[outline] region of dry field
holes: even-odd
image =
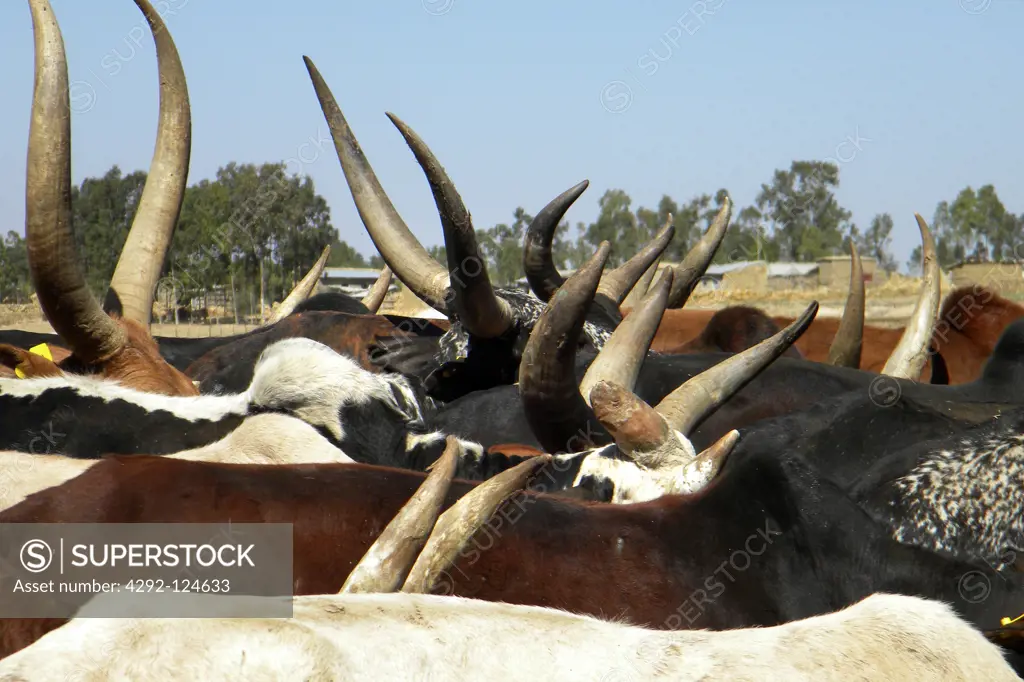
[[[829,289],[824,287],[774,291],[769,293],[739,290],[709,290],[700,286],[686,306],[697,309],[716,309],[739,304],[757,307],[774,316],[794,317],[800,314],[811,300],[818,300],[820,307],[818,315],[822,317],[840,317],[848,293],[846,289]],[[920,287],[920,279],[895,275],[884,283],[867,287],[866,324],[884,327],[902,327],[913,310]],[[231,335],[253,330],[258,324],[157,324],[152,325],[152,333],[159,336],[198,337]],[[34,304],[0,304],[0,329],[21,329],[29,331],[52,333],[52,329]],[[429,309],[405,290],[403,291],[389,295],[381,309],[382,313],[416,316],[424,316]],[[943,281],[942,294],[948,293],[948,283]]]

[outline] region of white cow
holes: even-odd
[[[538,680],[622,682],[658,679],[677,681],[744,680],[775,682],[878,680],[948,682],[1019,680],[996,647],[942,603],[906,596],[877,594],[841,611],[774,627],[719,631],[656,631],[551,609],[433,595],[396,593],[297,596],[291,619],[76,619],[0,662],[0,682],[33,682],[103,680],[113,682],[256,680],[356,681],[407,680]]]

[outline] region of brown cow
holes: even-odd
[[[146,17],[157,45],[160,91],[160,122],[151,169],[124,251],[114,275],[108,295],[109,306],[117,311],[107,315],[90,291],[75,256],[72,220],[70,168],[71,135],[68,74],[63,38],[47,0],[30,0],[35,42],[35,80],[29,138],[26,192],[26,238],[30,270],[41,308],[56,332],[65,342],[72,354],[56,364],[62,371],[103,376],[139,390],[174,395],[195,395],[199,393],[189,378],[163,361],[148,330],[154,289],[180,209],[187,175],[190,143],[190,112],[183,70],[174,44],[161,18],[147,0],[134,0]],[[20,363],[31,371],[32,363]]]
[[[995,580],[991,598],[980,603],[965,602],[957,591],[958,581],[971,567],[894,541],[886,528],[875,523],[840,490],[796,458],[776,454],[746,460],[701,493],[672,496],[634,505],[610,505],[567,500],[544,494],[522,493],[485,527],[440,582],[445,593],[494,601],[554,607],[600,617],[613,617],[660,629],[768,626],[835,610],[879,591],[906,592],[909,585],[920,595],[952,602],[971,622],[995,625],[1003,614],[1024,610],[1019,593]],[[356,464],[284,465],[239,465],[180,461],[157,457],[110,457],[62,485],[44,490],[0,513],[0,523],[293,523],[294,594],[336,593],[372,543],[424,480],[422,473]],[[0,656],[10,655],[66,621],[59,619],[4,619],[0,621]],[[444,508],[463,496],[474,484],[458,480],[451,485]]]
[[[962,384],[976,380],[1004,330],[1010,323],[1024,316],[1024,307],[981,285],[972,285],[955,289],[946,296],[931,336],[932,345],[942,356],[948,371],[950,384]],[[745,306],[732,306],[718,311],[683,309],[666,310],[652,345],[652,350],[668,353],[721,351],[737,352],[769,336],[796,319],[779,316],[768,318],[758,309]],[[860,368],[869,371],[880,372],[905,329],[865,326]],[[807,360],[825,362],[840,323],[840,319],[817,317],[795,346]],[[921,381],[929,381],[930,363],[922,374]],[[764,324],[769,319],[775,326]]]

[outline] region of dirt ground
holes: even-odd
[[[813,299],[819,302],[819,317],[840,317],[848,294],[846,288],[831,290],[823,287],[797,290],[781,290],[768,293],[738,290],[711,290],[700,286],[687,303],[688,308],[712,310],[739,304],[757,307],[774,316],[797,317]],[[920,286],[920,279],[895,276],[883,284],[867,287],[866,324],[883,327],[902,327],[913,311]],[[257,328],[259,324],[158,324],[152,324],[152,333],[158,336],[191,337],[223,336],[247,332]],[[36,305],[30,304],[16,305],[0,304],[0,329],[19,329],[36,332],[53,332]],[[380,312],[399,315],[439,317],[406,290],[388,295]],[[949,286],[944,282],[942,294],[948,293]]]

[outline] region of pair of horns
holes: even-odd
[[[552,241],[559,223],[568,209],[589,186],[589,181],[585,180],[556,197],[539,212],[528,227],[524,243],[523,256],[523,267],[528,282],[535,295],[544,302],[549,301],[552,295],[565,281],[554,264],[552,253]],[[604,310],[613,311],[613,316],[616,321],[621,319],[618,309],[627,298],[642,288],[641,294],[646,291],[656,272],[661,255],[674,237],[673,216],[669,214],[664,227],[648,244],[618,268],[602,274],[595,299]],[[706,262],[700,272],[706,268]]]
[[[939,310],[940,300],[940,273],[934,240],[926,222],[919,214],[915,214],[922,240],[922,287],[913,313],[897,345],[890,355],[881,373],[895,378],[918,379],[927,360],[929,340]],[[828,356],[827,362],[832,365],[859,368],[862,346],[865,299],[862,264],[855,246],[851,243],[851,272],[850,289],[843,316]]]
[[[578,387],[575,378],[575,355],[586,309],[595,295],[600,275],[609,253],[609,245],[605,241],[594,256],[559,288],[536,323],[523,353],[519,376],[519,392],[526,416],[537,439],[547,452],[572,451],[599,444],[605,434],[591,430],[593,412],[588,401],[599,383],[607,381],[631,391],[674,286],[674,273],[666,271],[632,313],[620,324],[591,365]],[[685,435],[788,348],[811,323],[819,307],[815,301],[800,318],[775,335],[692,378],[663,399],[655,409],[667,419],[667,426]],[[607,429],[610,419],[600,419]]]
[[[35,76],[27,161],[26,202],[26,240],[32,280],[47,320],[84,362],[99,362],[114,356],[126,343],[125,333],[105,312],[89,290],[75,254],[72,223],[70,162],[71,136],[68,73],[65,49],[59,25],[47,0],[29,0],[34,32]],[[124,316],[148,326],[155,287],[175,227],[184,194],[190,151],[190,109],[184,74],[175,45],[161,18],[147,0],[134,0],[148,22],[156,44],[160,87],[160,108],[156,147],[140,204],[110,287],[119,299]]]
[[[552,242],[559,223],[567,210],[589,186],[588,181],[583,181],[555,198],[534,219],[528,229],[524,245],[523,265],[529,285],[537,297],[546,302],[565,282],[553,261]],[[732,208],[731,200],[726,196],[724,203],[707,231],[688,253],[681,264],[673,268],[675,277],[667,304],[668,308],[681,308],[706,270],[723,239],[730,221]],[[639,281],[646,280],[645,288],[637,294],[642,295],[653,278],[657,265],[651,267],[672,239],[671,234],[655,254],[652,247],[664,238],[664,230],[647,247],[618,269],[604,275],[599,292],[613,298],[617,304],[622,304],[626,297]]]
[[[389,112],[388,117],[400,131],[424,172],[431,187],[443,227],[448,263],[447,270],[431,257],[409,229],[389,199],[355,138],[330,89],[311,60],[303,57],[334,142],[337,154],[359,214],[375,246],[394,273],[417,296],[442,313],[460,320],[469,332],[484,338],[493,338],[506,332],[514,322],[513,312],[507,303],[495,295],[487,274],[485,260],[480,253],[470,215],[449,177],[427,146],[409,126]]]
[[[441,515],[440,511],[448,495],[461,453],[461,446],[455,437],[449,436],[446,441],[446,448],[416,492],[399,511],[349,575],[339,593],[384,592],[428,593],[446,569],[455,562],[468,541],[505,501],[524,488],[540,467],[552,460],[550,454],[532,457],[478,485]]]
[[[268,320],[265,326],[269,326],[278,322],[294,312],[295,308],[309,297],[312,293],[323,272],[329,257],[331,249],[328,245],[311,269],[296,285]],[[376,313],[381,306],[391,284],[392,276],[390,268],[384,267],[377,279],[368,292],[361,300],[370,313]]]

